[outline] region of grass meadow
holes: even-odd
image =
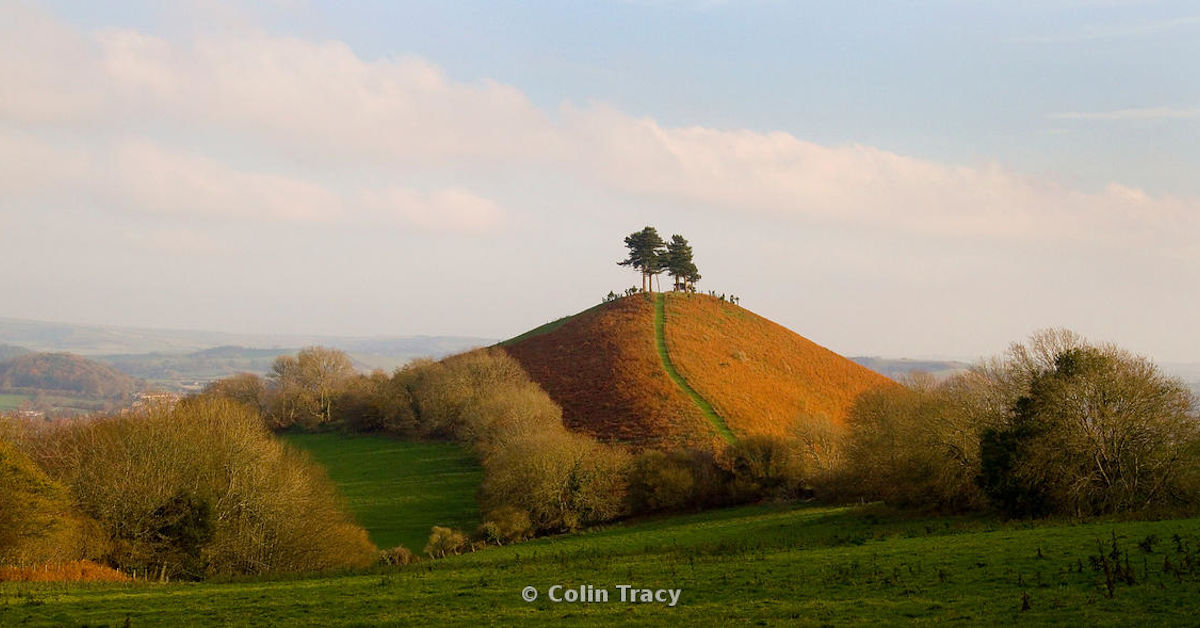
[[[10,411],[20,409],[23,404],[30,398],[26,395],[22,394],[0,393],[0,412]]]
[[[1200,585],[1200,520],[1005,523],[982,518],[922,518],[894,514],[871,507],[752,506],[620,525],[368,573],[285,579],[253,579],[201,584],[0,584],[0,625],[120,625],[222,623],[282,623],[304,625],[449,624],[611,624],[630,622],[685,625],[749,624],[772,625],[889,625],[907,621],[1039,625],[1194,625]],[[620,603],[616,598],[618,584],[682,590],[678,606]],[[573,604],[548,601],[547,589],[556,584],[610,589],[610,603]],[[520,591],[530,585],[540,591],[536,602],[524,602]]]
[[[292,433],[283,436],[291,445],[306,451],[327,469],[330,477],[338,486],[356,520],[367,530],[372,541],[382,549],[402,545],[415,552],[421,552],[435,524],[473,532],[481,520],[474,494],[482,480],[482,468],[472,454],[459,444],[438,442],[409,442],[383,436],[330,433]]]

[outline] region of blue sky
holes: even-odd
[[[297,1],[239,5],[215,2],[106,4],[55,2],[6,4],[0,79],[12,87],[0,99],[0,134],[15,165],[0,183],[0,246],[17,254],[55,253],[44,265],[0,268],[15,298],[0,315],[71,321],[296,333],[508,335],[586,306],[635,280],[616,268],[621,236],[648,223],[692,238],[707,288],[743,295],[743,304],[845,354],[970,356],[991,353],[1041,327],[1061,325],[1171,361],[1200,361],[1200,333],[1195,326],[1200,200],[1200,7],[1184,2],[378,2],[326,3]]]

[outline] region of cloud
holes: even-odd
[[[1,194],[61,182],[104,192],[113,204],[160,214],[202,214],[231,219],[343,222],[380,221],[423,229],[476,233],[503,225],[503,205],[475,187],[513,174],[579,181],[584,188],[615,190],[631,199],[684,207],[696,206],[877,230],[951,238],[981,237],[1041,240],[1060,238],[1132,247],[1150,245],[1184,256],[1195,250],[1181,234],[1196,232],[1200,200],[1151,194],[1119,184],[1090,192],[1016,174],[998,165],[970,166],[939,163],[863,145],[824,146],[786,133],[672,126],[596,104],[541,111],[517,88],[492,81],[456,82],[428,61],[411,57],[364,60],[344,43],[246,33],[173,41],[126,29],[74,32],[32,10],[7,8],[0,50],[0,163],[19,163],[23,148],[3,147],[3,142],[40,142],[64,157],[45,155],[15,175],[0,175]],[[1092,114],[1058,114],[1062,119],[1191,118],[1195,110],[1157,108]]]
[[[1183,108],[1165,107],[1148,107],[1144,108],[1131,108],[1099,112],[1063,112],[1050,114],[1049,119],[1071,120],[1118,121],[1133,120],[1189,120],[1200,119],[1200,107],[1187,107]]]
[[[341,199],[334,191],[313,182],[276,174],[244,171],[232,168],[214,159],[168,150],[147,140],[126,142],[116,147],[105,167],[111,174],[106,178],[118,202],[151,213],[177,213],[307,222],[327,222],[335,219],[345,211]]]
[[[382,190],[366,190],[360,196],[361,204],[377,213],[381,217],[400,220],[430,231],[455,231],[480,233],[488,231],[498,226],[503,212],[496,203],[461,189],[442,189],[429,194],[421,194],[405,188],[390,187]]]
[[[1195,228],[1200,201],[1155,196],[1116,183],[1094,193],[1076,190],[1051,182],[1020,176],[999,166],[973,167],[946,165],[861,145],[823,146],[783,133],[760,133],[742,130],[726,131],[698,127],[666,128],[649,119],[634,119],[611,110],[593,109],[568,113],[568,125],[588,149],[588,156],[579,166],[588,168],[608,185],[648,196],[739,211],[749,210],[873,228],[950,237],[979,236],[1036,239],[1063,238],[1135,245],[1144,237],[1175,233],[1172,229]]]

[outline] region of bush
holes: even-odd
[[[535,529],[543,531],[572,531],[588,524],[612,519],[624,513],[628,455],[618,449],[603,445],[589,438],[562,430],[533,435],[513,442],[493,453],[485,461],[485,477],[480,493],[486,511],[508,505],[527,511]]]
[[[468,548],[469,541],[466,535],[459,531],[439,526],[434,526],[424,550],[425,554],[433,558],[443,558],[449,555],[457,555]]]
[[[266,396],[267,416],[273,428],[286,428],[295,425],[311,430],[328,426],[334,419],[334,404],[339,394],[356,374],[350,358],[343,351],[322,347],[306,347],[295,356],[281,356],[277,358],[268,377],[270,383]]]
[[[849,412],[849,437],[846,444],[846,478],[842,484],[843,496],[882,500],[894,506],[944,512],[956,512],[980,508],[985,500],[974,481],[978,468],[978,440],[981,428],[961,406],[967,405],[968,396],[951,394],[955,390],[965,391],[972,389],[965,381],[958,381],[938,386],[930,377],[907,380],[905,385],[874,390],[861,395]]]
[[[1010,516],[1035,516],[1049,514],[1090,515],[1178,507],[1196,503],[1194,479],[1200,460],[1200,425],[1193,413],[1194,396],[1181,382],[1163,376],[1153,364],[1112,347],[1080,346],[1062,349],[1053,355],[1053,364],[1034,371],[1025,394],[1016,400],[1004,420],[981,435],[982,462],[978,481],[995,506]]]
[[[416,562],[417,556],[410,550],[403,546],[397,546],[392,548],[380,551],[380,562],[385,565],[392,566],[404,566]]]
[[[523,541],[531,536],[533,532],[533,527],[528,512],[509,505],[503,505],[489,513],[479,528],[478,536],[487,542],[499,545],[506,543]]]
[[[691,468],[684,462],[678,461],[660,451],[648,450],[634,458],[629,475],[629,498],[631,510],[636,513],[681,510],[689,505],[693,505],[697,487]]]
[[[201,393],[206,396],[229,399],[243,404],[261,414],[266,412],[267,387],[265,381],[257,375],[250,373],[240,373],[208,383]]]
[[[500,447],[506,441],[549,429],[561,429],[561,411],[538,385],[529,379],[517,361],[500,349],[484,349],[449,357],[439,363],[428,363],[396,374],[407,382],[417,413],[418,432],[422,437],[451,438],[473,444],[484,450]]]
[[[109,563],[126,570],[150,571],[176,577],[203,574],[252,574],[305,571],[369,565],[377,553],[363,532],[343,511],[335,489],[318,466],[273,437],[248,407],[228,400],[203,398],[181,402],[175,409],[154,408],[144,415],[76,422],[49,432],[33,443],[35,455],[51,476],[67,486],[79,508],[98,523],[110,545],[102,557]]]
[[[761,499],[777,499],[795,497],[803,486],[803,470],[794,447],[784,440],[776,437],[761,435],[743,438],[727,447],[725,454],[734,477],[733,492],[738,501],[751,501]]]
[[[0,564],[28,564],[72,561],[83,557],[86,549],[84,535],[88,526],[71,512],[69,494],[64,486],[52,480],[23,453],[7,442],[0,440]]]

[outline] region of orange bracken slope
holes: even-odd
[[[607,441],[619,441],[640,447],[664,448],[684,445],[711,447],[722,440],[686,394],[665,373],[655,345],[653,304],[643,296],[635,296],[590,309],[567,320],[546,325],[547,331],[535,330],[501,344],[563,409],[564,422],[568,428]]]
[[[654,330],[654,304],[642,294],[602,305],[519,336],[501,344],[562,408],[567,427],[607,441],[618,441],[641,447],[663,448],[684,445],[719,448],[725,442],[685,392],[667,375],[656,349]],[[712,406],[737,437],[758,434],[784,434],[803,416],[824,415],[841,424],[851,404],[861,392],[891,381],[743,308],[704,295],[666,294],[665,340],[671,361],[690,387]]]
[[[768,434],[783,435],[803,416],[815,417],[823,415],[839,424],[844,424],[851,405],[862,392],[877,387],[892,384],[891,380],[851,361],[775,323],[738,306],[709,296],[670,293],[666,295],[666,338],[669,352],[676,367],[694,389],[708,401],[737,435]]]

